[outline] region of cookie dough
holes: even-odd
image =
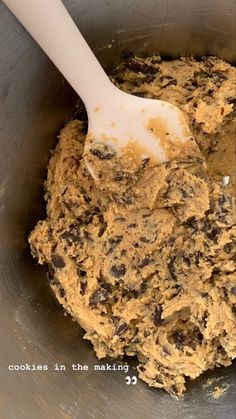
[[[112,150],[102,148],[93,155],[99,165],[105,160],[114,176],[108,188],[101,183],[96,185],[87,169],[82,156],[86,130],[86,118],[79,107],[76,117],[62,129],[58,143],[49,162],[46,185],[47,219],[39,222],[29,237],[32,254],[42,264],[48,264],[50,283],[60,303],[86,331],[84,338],[91,341],[98,357],[137,356],[139,377],[153,387],[163,388],[171,394],[180,395],[185,391],[186,378],[194,379],[209,368],[229,365],[236,354],[236,301],[235,252],[236,230],[233,215],[232,177],[233,161],[234,122],[235,69],[216,57],[204,57],[200,61],[185,58],[165,62],[158,56],[143,58],[128,56],[114,72],[111,79],[121,88],[135,94],[167,100],[179,106],[184,112],[198,144],[208,163],[209,171],[205,171],[204,160],[195,156],[163,164],[150,168],[148,161],[144,161],[142,167],[132,173],[121,171]],[[231,176],[228,187],[222,186],[221,178],[224,174]],[[231,154],[227,158],[228,148]]]

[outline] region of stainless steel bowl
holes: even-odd
[[[97,362],[91,345],[82,339],[82,332],[76,323],[64,314],[49,288],[45,270],[37,266],[30,255],[26,237],[37,220],[44,216],[43,193],[43,183],[50,149],[56,144],[56,135],[60,126],[70,115],[76,100],[76,95],[43,53],[2,4],[0,4],[0,151],[1,155],[0,172],[0,277],[1,283],[0,330],[0,415],[1,419],[42,418],[74,418],[175,419],[196,418],[207,419],[236,419],[235,387],[236,383],[235,365],[204,376],[189,384],[185,398],[180,401],[172,399],[164,392],[152,389],[140,381],[135,385],[127,385],[123,372],[94,372],[93,367]],[[157,51],[167,56],[216,54],[232,62],[235,58],[235,0],[67,0],[65,4],[103,65],[107,68],[118,63],[121,50],[128,49],[141,54]],[[231,385],[227,393],[217,401],[210,396],[210,389],[203,389],[202,385],[208,377],[224,377],[221,381]],[[9,371],[9,365],[27,364],[48,365],[48,371]],[[77,372],[70,370],[73,363],[89,365],[89,371]],[[65,364],[67,371],[54,371],[54,363]],[[137,375],[131,364],[129,375]]]

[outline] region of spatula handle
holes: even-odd
[[[84,102],[88,112],[93,108],[98,106],[101,101],[111,96],[111,90],[113,86],[106,74],[80,32],[63,4],[60,0],[2,0],[13,13],[46,53]]]

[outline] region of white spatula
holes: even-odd
[[[3,0],[4,2],[34,38],[54,63],[82,99],[86,107],[88,115],[88,133],[85,148],[85,156],[88,167],[92,175],[96,178],[96,168],[89,157],[91,149],[96,148],[101,144],[112,148],[118,157],[122,158],[124,153],[128,152],[130,157],[137,160],[150,159],[154,164],[167,161],[175,157],[184,151],[185,155],[197,150],[196,144],[180,110],[166,101],[139,98],[123,92],[114,86],[102,68],[73,21],[63,4],[60,0]]]

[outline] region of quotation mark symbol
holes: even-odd
[[[137,384],[137,377],[135,376],[129,377],[131,376],[127,376],[125,380],[127,385],[132,385],[130,384],[135,385]]]

